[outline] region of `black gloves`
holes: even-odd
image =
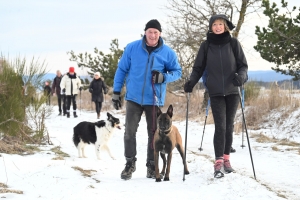
[[[121,101],[120,92],[113,92],[112,100],[114,108],[117,110],[119,110],[121,107]]]
[[[243,85],[244,81],[242,76],[237,74],[236,72],[235,75],[232,81],[233,85],[239,87]]]
[[[93,89],[91,88],[89,88],[89,92],[92,93],[93,91]]]
[[[82,91],[82,87],[79,87],[79,91]]]
[[[66,91],[66,89],[64,87],[62,90],[62,93],[65,93]]]
[[[107,94],[108,92],[108,88],[105,88],[104,90],[104,94]]]
[[[190,80],[189,81],[185,83],[184,87],[184,91],[187,93],[191,93],[193,90],[193,88],[195,84],[191,82],[193,81]]]
[[[164,79],[164,78],[163,74],[158,71],[153,70],[152,73],[152,79],[153,83],[163,83]]]

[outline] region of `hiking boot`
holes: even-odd
[[[229,173],[234,172],[236,171],[231,167],[230,161],[226,159],[224,159],[224,169],[225,173]]]
[[[67,114],[67,118],[70,118],[70,113],[68,112]]]
[[[63,113],[59,112],[58,116],[61,116],[62,114]]]
[[[146,163],[147,169],[147,173],[146,177],[149,178],[155,178],[155,166],[154,161],[149,161]]]
[[[224,177],[224,172],[223,174],[224,169],[223,164],[223,160],[218,160],[215,162],[214,169],[214,178],[220,178]]]
[[[136,169],[136,163],[135,163],[137,159],[135,158],[126,158],[127,162],[126,163],[125,168],[122,172],[121,175],[121,179],[127,180],[131,179],[133,171],[134,173]]]
[[[74,118],[77,118],[78,117],[76,113],[76,111],[73,112]]]
[[[231,153],[235,153],[236,151],[232,146],[230,150]]]

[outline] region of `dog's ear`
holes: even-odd
[[[108,119],[107,117],[108,121],[112,116],[109,112],[107,112],[107,115]]]
[[[105,124],[105,121],[101,120],[102,121],[95,122],[95,125],[100,128],[105,126],[106,122]]]
[[[167,113],[170,117],[171,119],[173,115],[173,108],[172,103],[168,108]]]
[[[157,108],[157,117],[161,115],[162,113],[161,109],[158,107]]]

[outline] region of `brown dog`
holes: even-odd
[[[180,154],[182,158],[184,166],[184,173],[189,174],[186,162],[184,162],[184,153],[181,136],[176,126],[172,125],[172,121],[173,109],[172,105],[170,105],[166,113],[162,113],[158,107],[157,116],[157,128],[154,137],[154,154],[155,168],[156,182],[160,182],[162,177],[164,176],[164,181],[169,181],[169,177],[171,161],[172,157],[172,150],[176,147]],[[158,163],[159,151],[163,162],[163,169],[159,175],[159,167]],[[167,169],[165,174],[166,164],[166,158],[165,154],[168,154],[167,161]]]

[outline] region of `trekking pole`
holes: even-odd
[[[248,134],[247,127],[245,119],[244,110],[242,104],[242,100],[240,87],[238,87],[240,101],[242,109],[242,111],[243,121],[245,125],[245,130],[247,138],[248,146],[251,160],[252,166],[253,171],[255,180],[256,180],[256,176],[254,167],[252,155],[251,150],[249,138]]]
[[[210,99],[208,99],[208,101],[206,109],[206,113],[204,126],[203,131],[201,142],[201,144],[199,150],[202,151],[203,150],[202,147],[203,138],[204,136],[206,123],[208,115],[210,104]]]
[[[81,114],[81,100],[82,102],[81,95],[82,91],[80,89],[80,116]]]
[[[184,165],[185,167],[186,159],[187,143],[187,139],[188,125],[188,115],[189,105],[190,93],[187,93],[187,102],[186,117],[186,125],[185,140],[185,144],[184,159]],[[185,181],[185,169],[184,167],[183,174],[183,181]]]
[[[247,146],[244,145],[244,139],[245,125],[244,121],[242,121],[242,144],[241,146],[242,148]],[[244,84],[242,87],[242,104],[241,105],[244,110]]]

